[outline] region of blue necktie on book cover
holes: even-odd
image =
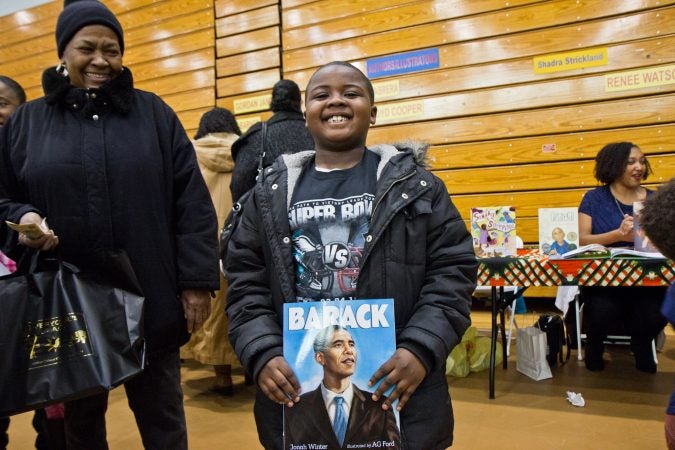
[[[343,445],[347,427],[347,417],[343,406],[344,398],[340,396],[335,396],[334,401],[336,406],[335,415],[333,423],[333,428],[338,441],[341,447]]]

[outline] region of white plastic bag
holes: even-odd
[[[552,378],[552,374],[548,363],[546,357],[547,346],[546,333],[535,327],[518,328],[517,341],[517,370],[535,380],[540,380]]]

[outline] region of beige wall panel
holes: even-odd
[[[223,38],[216,39],[217,57],[223,57],[248,52],[254,51],[275,46],[279,47],[279,35],[277,27],[264,28],[266,29],[257,30]]]
[[[5,30],[26,26],[31,26],[41,21],[50,20],[56,21],[56,17],[62,9],[63,5],[63,1],[52,1],[26,10],[20,11],[0,17],[0,29]],[[5,46],[7,43],[3,34],[3,41],[0,45]]]
[[[497,166],[526,163],[544,163],[592,158],[606,144],[610,142],[626,141],[633,142],[646,154],[675,152],[675,125],[657,126],[618,128],[579,133],[557,134],[509,139],[436,146],[429,149],[428,153],[429,161],[433,169],[452,169],[474,167]],[[544,150],[545,146],[549,146],[555,144],[555,151],[551,151],[549,147]]]
[[[150,5],[157,2],[157,0],[102,0],[111,11],[115,12],[116,15],[123,15],[123,13]],[[63,3],[58,0],[57,3]]]
[[[160,22],[173,18],[199,11],[212,11],[212,0],[170,0],[168,1],[154,2],[145,7],[137,9],[127,13],[120,14],[118,18],[125,30],[129,30],[139,27],[147,27],[153,23]],[[207,19],[212,22],[212,19]]]
[[[199,51],[175,56],[159,60],[155,60],[135,65],[132,69],[135,79],[140,80],[146,80],[174,75],[178,73],[208,68],[213,68],[214,56],[214,52],[213,48],[209,48]]]
[[[621,17],[519,33],[511,35],[457,43],[443,47],[443,52],[452,58],[443,57],[445,67],[454,67],[562,51],[569,51],[581,48],[661,36],[661,30],[672,30],[675,26],[675,7],[661,8],[658,12],[650,11]],[[333,60],[355,60],[447,44],[468,39],[453,28],[436,23],[423,26],[409,28],[284,52],[283,57],[284,70],[290,72],[320,65]],[[538,24],[544,26],[537,21],[529,26],[533,28]]]
[[[211,102],[213,102],[213,87],[215,84],[215,76],[212,68],[208,68],[189,72],[183,72],[159,78],[154,78],[135,83],[136,88],[152,92],[160,96],[169,95],[179,89],[193,90],[194,89],[202,89],[210,91],[212,95]]]
[[[403,99],[453,92],[478,89],[520,83],[524,83],[598,73],[621,71],[660,64],[667,64],[675,62],[675,35],[671,35],[627,43],[607,46],[608,58],[607,65],[555,72],[538,74],[533,72],[533,62],[531,57],[523,58],[507,61],[429,71],[372,80],[376,83],[394,80],[398,83],[398,92],[396,96],[383,99],[375,98],[378,104],[384,100]],[[291,79],[304,89],[309,79],[316,69],[285,73],[285,78]],[[442,50],[441,64],[445,60],[450,59],[449,51]],[[365,70],[365,61],[352,61],[353,64]]]
[[[508,10],[501,1],[479,2],[436,0],[429,0],[368,12],[358,12],[359,3],[354,3],[355,10],[343,9],[348,14],[356,12],[359,17],[346,17],[324,22],[319,25],[284,30],[284,49],[286,50],[377,33],[389,32],[396,29],[411,28],[442,21],[443,38],[452,41],[456,41],[481,38],[528,30],[536,26],[555,26],[640,10],[648,6],[661,6],[662,2],[656,0],[649,2],[638,0],[615,2],[599,1],[582,3],[575,0],[566,0],[536,4],[528,7],[515,7],[519,4],[525,4],[534,2],[508,2]],[[342,6],[342,2],[333,2],[335,7]],[[493,11],[488,14],[479,14],[487,11]],[[592,8],[587,4],[592,2]]]
[[[588,190],[585,188],[569,189],[524,192],[498,193],[496,194],[455,194],[451,195],[452,201],[460,212],[463,217],[469,217],[469,212],[472,207],[483,207],[504,205],[515,206],[518,220],[522,217],[538,217],[538,209],[544,204],[548,207],[569,207],[578,206],[584,194]]]
[[[603,101],[631,97],[641,97],[646,95],[670,93],[675,91],[675,83],[671,84],[624,91],[604,92],[604,76],[588,77],[549,82],[532,83],[524,85],[490,89],[438,96],[429,98],[418,98],[409,102],[379,102],[378,123],[383,124],[424,121],[454,117],[531,109],[586,102]],[[414,116],[407,118],[399,118],[387,116],[389,103],[393,109],[399,106],[404,109],[417,111]],[[675,69],[671,69],[674,81],[675,79]]]
[[[455,194],[451,196],[453,202],[464,218],[468,217],[471,207],[481,207],[507,205],[516,207],[517,218],[528,217],[538,217],[538,209],[544,206],[548,208],[559,207],[574,207],[578,206],[584,194],[593,186],[590,185],[586,188],[551,190],[523,192],[514,192],[490,194]],[[651,189],[656,189],[658,184],[649,183],[650,180],[644,185]]]
[[[216,19],[216,36],[221,37],[237,34],[256,29],[279,25],[279,14],[277,5],[271,5],[267,7],[246,12],[239,14],[224,17]]]
[[[191,33],[202,30],[213,30],[213,11],[209,9],[197,11],[189,14],[167,19],[161,22],[153,23],[147,26],[129,30],[125,30],[125,45],[130,48],[147,43],[161,41],[182,35]],[[210,42],[209,46],[213,46],[214,42]]]
[[[222,78],[217,79],[217,97],[224,97],[231,96],[238,93],[249,92],[254,92],[269,89],[280,79],[278,70],[274,69],[270,69],[262,71]]]
[[[282,20],[285,30],[300,27],[305,27],[321,22],[336,21],[349,16],[359,16],[371,11],[386,8],[395,7],[401,3],[401,0],[343,0],[338,2],[333,0],[317,1],[302,1],[282,0]],[[351,18],[355,21],[359,21],[359,18]]]
[[[48,52],[54,54],[54,60],[56,60],[56,49],[55,37],[53,33],[47,33],[28,40],[18,42],[14,44],[6,46],[0,46],[0,65],[3,66],[11,65],[30,55]]]
[[[174,111],[179,112],[203,108],[203,107],[215,105],[215,99],[211,91],[206,89],[197,89],[171,94],[163,95],[162,98]]]
[[[210,48],[212,48],[214,34],[212,29],[207,29],[186,35],[180,35],[176,37],[161,41],[136,46],[125,52],[124,60],[127,65],[131,66],[159,59],[168,58],[174,56]]]
[[[221,17],[255,9],[271,5],[278,5],[278,0],[216,0],[215,3],[216,17]]]
[[[22,59],[12,59],[3,61],[0,65],[0,73],[14,78],[21,83],[24,89],[40,85],[42,72],[48,67],[56,66],[59,62],[55,48],[42,53],[31,55]]]
[[[534,164],[473,169],[443,170],[434,172],[443,180],[451,194],[474,193],[485,193],[538,190],[543,186],[552,189],[560,189],[580,187],[594,188],[597,184],[593,175],[594,161],[590,160],[580,161],[553,163],[542,165]],[[666,181],[675,175],[675,154],[650,157],[650,163],[654,171],[653,181]]]
[[[30,24],[14,28],[3,33],[2,43],[0,46],[4,48],[8,47],[43,36],[49,35],[54,39],[53,44],[55,50],[56,46],[54,32],[58,13],[55,13],[54,17],[43,20]]]
[[[563,107],[461,118],[436,121],[432,123],[402,124],[372,128],[369,133],[368,143],[390,142],[408,139],[422,140],[434,144],[445,144],[545,134],[561,133],[600,129],[620,128],[654,124],[665,124],[675,121],[675,95],[667,95],[583,105],[576,105]]]
[[[265,50],[254,51],[229,57],[218,58],[216,62],[216,70],[219,77],[224,77],[249,72],[272,68],[278,68],[280,65],[280,57],[278,48],[263,49]]]

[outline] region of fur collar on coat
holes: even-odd
[[[130,70],[124,67],[122,72],[115,78],[98,89],[84,89],[78,88],[72,85],[67,77],[58,74],[55,66],[44,70],[42,77],[42,83],[45,94],[45,100],[47,104],[52,105],[63,103],[69,104],[78,101],[85,93],[95,91],[99,93],[99,100],[104,101],[109,100],[113,109],[122,114],[126,114],[130,110],[133,98],[133,77]]]

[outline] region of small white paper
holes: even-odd
[[[585,406],[585,401],[581,393],[577,393],[569,391],[567,391],[567,400],[573,405],[578,407],[582,407]]]

